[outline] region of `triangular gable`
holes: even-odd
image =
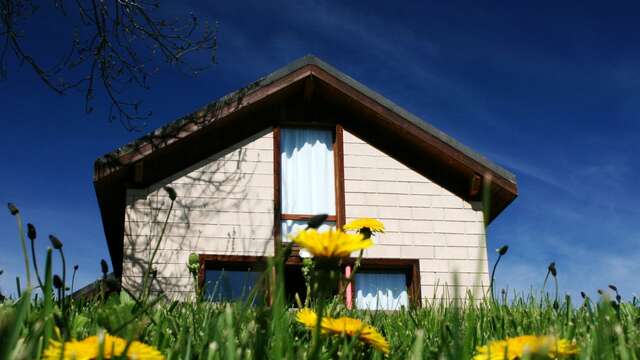
[[[122,257],[122,245],[126,188],[142,188],[168,177],[194,164],[231,145],[273,126],[292,123],[338,123],[367,142],[462,198],[471,201],[480,200],[483,184],[489,185],[491,197],[489,220],[495,218],[517,195],[517,187],[514,175],[473,151],[414,115],[315,57],[306,56],[265,77],[202,108],[96,160],[94,174],[94,181],[111,256],[117,271]]]

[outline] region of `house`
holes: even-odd
[[[158,287],[170,297],[183,298],[192,294],[194,285],[186,266],[190,252],[199,254],[202,267],[199,279],[220,298],[234,298],[255,281],[261,264],[314,214],[327,213],[328,223],[339,227],[357,217],[374,217],[385,223],[386,233],[375,235],[375,246],[365,251],[362,267],[353,286],[356,307],[392,308],[446,295],[471,293],[483,297],[489,284],[485,225],[482,196],[488,194],[487,224],[497,217],[517,196],[517,184],[514,175],[314,56],[306,56],[263,78],[96,160],[94,182],[114,271],[127,289],[139,286],[149,253],[160,235],[164,234],[156,259]],[[294,254],[287,263],[287,290],[290,294],[304,288],[299,255]],[[170,185],[179,194],[173,205],[163,188]]]

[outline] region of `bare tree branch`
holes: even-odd
[[[149,78],[157,72],[162,62],[177,67],[194,76],[215,63],[216,29],[192,13],[181,19],[167,19],[156,16],[161,0],[69,0],[67,5],[64,0],[53,0],[58,16],[73,24],[71,38],[71,50],[63,55],[55,65],[47,69],[27,51],[24,44],[28,39],[24,30],[26,23],[43,4],[36,5],[34,0],[0,0],[0,80],[8,77],[9,55],[13,55],[19,64],[27,64],[48,88],[61,95],[66,94],[70,89],[79,88],[84,92],[85,112],[92,113],[97,85],[110,102],[109,121],[118,120],[129,130],[135,129],[139,123],[150,116],[152,112],[142,110],[140,99],[127,99],[135,88],[149,90]],[[196,67],[187,59],[190,54],[208,52],[210,56],[207,66]]]

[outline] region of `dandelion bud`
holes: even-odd
[[[172,187],[166,186],[165,185],[164,189],[167,193],[171,201],[176,201],[175,200],[177,196],[176,192]]]
[[[76,263],[76,265],[74,265],[73,269],[75,270],[73,271],[77,271],[79,268],[79,267]]]
[[[16,204],[10,202],[9,204],[8,202],[8,208],[11,214],[12,215],[16,216],[19,212],[18,208],[14,205]]]
[[[557,300],[554,300],[553,305],[554,310],[558,310],[559,306],[559,304]]]
[[[158,270],[155,268],[153,268],[151,272],[152,278],[155,279],[157,278]]]
[[[106,276],[109,270],[109,268],[107,262],[103,259],[102,258],[100,264],[101,266],[101,270],[104,276]]]
[[[604,293],[602,289],[598,289],[597,292],[599,295],[603,295],[603,293]]]
[[[56,289],[61,289],[64,285],[61,278],[57,274],[53,276],[53,284]]]
[[[618,293],[618,295],[616,295],[616,300],[619,304],[621,301],[621,297]]]
[[[617,293],[618,291],[617,287],[614,285],[611,284],[607,286],[612,290]]]
[[[198,254],[194,253],[191,253],[189,256],[188,261],[188,265],[191,266],[199,266],[199,258]]]
[[[548,271],[550,272],[552,276],[556,277],[557,273],[557,268],[556,270],[555,262],[551,262],[548,267]]]
[[[53,235],[49,235],[49,239],[54,249],[59,250],[63,247],[63,245],[61,241],[55,236]]]
[[[506,254],[509,248],[509,246],[507,245],[505,245],[496,250],[496,252],[501,256],[502,256]]]
[[[27,234],[29,239],[33,241],[34,240],[36,239],[37,233],[36,235],[36,230],[33,224],[29,223],[27,225]]]
[[[585,299],[586,299],[586,293],[583,291],[580,292],[582,298]]]
[[[195,276],[197,273],[200,267],[198,254],[192,252],[189,256],[187,264],[187,268],[191,274]]]
[[[309,219],[307,226],[308,228],[315,229],[319,228],[324,222],[327,219],[328,215],[326,214],[318,214]]]

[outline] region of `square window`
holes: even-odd
[[[204,290],[203,298],[214,301],[233,301],[246,299],[256,285],[261,272],[253,271],[248,268],[242,269],[226,269],[205,269]]]
[[[249,256],[215,255],[199,255],[204,268],[201,274],[202,295],[204,299],[212,301],[228,301],[249,300],[253,303],[264,303],[266,291],[261,287],[264,287],[264,258]]]
[[[408,282],[407,275],[404,271],[379,271],[363,270],[355,274],[355,304],[357,309],[380,310],[399,310],[403,307],[407,308],[409,304]]]

